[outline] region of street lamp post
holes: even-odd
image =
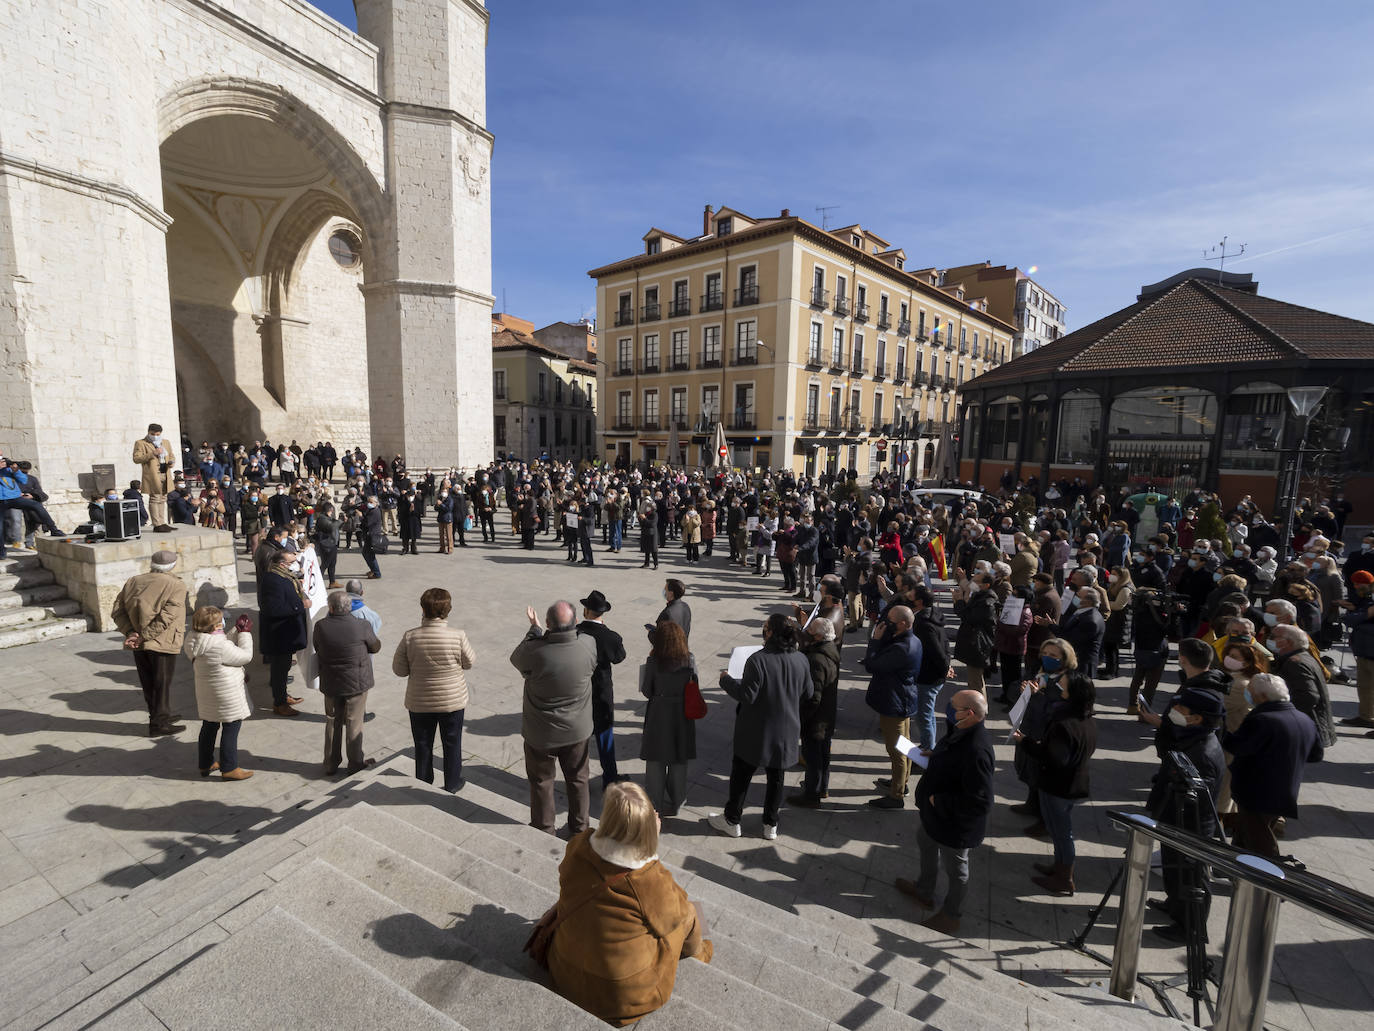
[[[1288,400],[1298,421],[1298,431],[1294,456],[1294,475],[1287,503],[1283,552],[1287,561],[1292,559],[1292,540],[1301,481],[1303,458],[1304,454],[1325,449],[1306,449],[1307,437],[1311,419],[1329,388],[1323,386],[1290,387],[1287,392]]]

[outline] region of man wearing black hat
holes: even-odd
[[[592,703],[593,733],[602,770],[602,789],[619,779],[616,761],[613,734],[614,700],[611,666],[625,660],[626,654],[621,635],[606,626],[601,617],[611,610],[611,605],[599,590],[593,590],[587,597],[581,600],[583,619],[577,628],[579,634],[595,639],[597,651],[597,663],[592,676]]]
[[[1155,747],[1161,761],[1160,771],[1155,775],[1147,806],[1152,817],[1163,823],[1176,823],[1175,789],[1179,784],[1180,771],[1173,759],[1174,752],[1184,754],[1195,768],[1206,786],[1206,795],[1197,800],[1198,824],[1195,831],[1208,838],[1217,836],[1217,823],[1214,805],[1226,767],[1217,732],[1226,712],[1221,695],[1209,686],[1184,686],[1171,701],[1156,732]],[[1162,872],[1166,897],[1164,901],[1151,900],[1150,905],[1169,916],[1173,923],[1151,929],[1167,942],[1186,943],[1184,878],[1189,866],[1199,867],[1194,861],[1166,846],[1161,846]],[[1211,897],[1206,878],[1198,868],[1196,881],[1203,894],[1198,918],[1204,938]]]

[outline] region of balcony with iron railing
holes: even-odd
[[[508,395],[505,387],[494,387],[494,400],[501,401],[507,400]]]
[[[635,320],[633,310],[629,308],[623,308],[616,311],[614,321],[614,325],[618,327],[621,326],[633,325]]]
[[[832,352],[828,363],[831,371],[836,372],[843,372],[846,368],[846,363],[844,358],[842,352]]]
[[[832,411],[828,417],[826,427],[829,431],[841,431],[845,423],[845,417],[841,414]]]
[[[720,350],[704,351],[698,353],[698,369],[720,368],[722,364]]]
[[[821,418],[818,411],[807,411],[804,416],[803,429],[806,432],[818,432],[822,427]]]
[[[660,372],[660,358],[656,357],[648,357],[641,359],[639,370],[642,374],[650,374]]]
[[[644,304],[641,310],[641,319],[646,322],[659,320],[661,317],[661,305],[657,302],[653,302]]]
[[[912,386],[918,387],[927,385],[929,381],[929,376],[925,371],[918,368],[913,371],[912,378]]]
[[[813,347],[809,349],[805,362],[806,367],[820,369],[824,364],[820,347]]]
[[[856,302],[854,306],[853,318],[857,322],[866,322],[869,318],[869,314],[870,306],[866,303],[860,302]]]
[[[958,347],[958,353],[961,355],[968,355],[969,351],[969,346],[965,343],[960,343]]]
[[[881,380],[886,378],[886,361],[879,360],[874,363],[873,376],[875,380]]]
[[[851,414],[845,417],[843,430],[850,434],[854,434],[863,433],[865,426],[861,415]]]
[[[880,308],[877,321],[877,329],[885,330],[891,327],[891,320],[890,315],[887,309]]]
[[[733,294],[733,306],[738,307],[759,304],[759,287],[755,284],[747,284],[736,289]]]
[[[639,422],[639,427],[641,431],[657,431],[662,427],[657,416],[642,416]]]
[[[898,321],[897,330],[898,337],[899,336],[905,337],[910,335],[911,327],[910,319],[902,319]]]
[[[828,305],[829,291],[823,287],[817,286],[813,286],[811,290],[810,303],[812,307],[823,309]]]
[[[730,362],[731,366],[749,366],[758,364],[758,353],[756,347],[747,347],[743,348],[737,347],[731,351],[730,358]]]
[[[929,336],[928,332],[924,326],[921,326],[916,329],[915,338],[918,342],[925,342],[929,340]]]
[[[674,355],[669,364],[670,371],[686,371],[690,370],[690,363],[688,355],[684,353],[679,355]]]
[[[898,360],[896,364],[893,376],[894,382],[901,383],[905,381],[906,375],[906,364]]]
[[[724,306],[723,299],[723,293],[719,292],[708,293],[700,297],[700,302],[699,311],[703,313],[723,310]]]
[[[851,375],[866,375],[869,370],[869,363],[867,359],[861,356],[853,356],[850,361],[848,371]]]
[[[691,309],[690,300],[685,297],[675,298],[671,301],[669,315],[673,318],[691,316]]]
[[[611,431],[616,432],[633,432],[635,428],[635,424],[632,416],[623,414],[618,416],[616,420],[610,427]]]
[[[633,375],[634,370],[632,361],[621,359],[615,366],[611,367],[611,375],[618,376],[626,376]]]
[[[956,341],[952,338],[948,338],[944,343],[945,349],[952,354],[956,348]]]
[[[833,313],[838,316],[848,316],[850,309],[849,299],[843,295],[837,295],[834,300]]]
[[[678,412],[670,415],[666,423],[666,428],[671,430],[675,426],[679,432],[689,432],[691,429],[691,421],[689,415],[685,412]]]
[[[730,417],[727,428],[732,431],[754,431],[757,427],[756,416],[750,411],[736,411]]]

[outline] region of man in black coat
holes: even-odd
[[[1222,746],[1233,756],[1230,764],[1232,796],[1238,807],[1232,844],[1262,856],[1276,859],[1280,854],[1273,826],[1280,816],[1297,818],[1297,801],[1306,763],[1320,761],[1324,754],[1314,722],[1290,702],[1287,685],[1275,674],[1255,674],[1248,690],[1255,705],[1237,730],[1224,736]]]
[[[453,533],[460,547],[467,547],[465,524],[470,517],[472,511],[470,499],[464,490],[455,487],[450,494],[454,502],[452,511],[453,517]]]
[[[925,771],[915,789],[922,820],[916,836],[920,857],[920,873],[915,882],[899,877],[895,886],[927,909],[935,909],[933,898],[939,863],[944,866],[949,885],[941,910],[921,923],[943,934],[955,934],[959,930],[961,910],[969,881],[968,862],[970,849],[982,844],[993,799],[994,749],[984,723],[987,713],[987,701],[981,692],[963,689],[951,699],[955,723],[931,753]]]
[[[1080,587],[1062,618],[1059,627],[1059,637],[1069,642],[1074,648],[1077,658],[1077,668],[1091,677],[1095,675],[1105,631],[1105,620],[1098,606],[1099,596],[1094,587]]]
[[[297,512],[297,503],[287,492],[285,484],[278,484],[275,493],[268,501],[268,511],[273,526],[284,526],[294,520]]]
[[[621,636],[603,623],[602,616],[611,610],[611,605],[599,590],[592,590],[587,598],[581,599],[583,620],[577,625],[577,633],[595,639],[597,651],[597,663],[591,677],[592,691],[592,735],[597,744],[598,756],[602,771],[602,789],[620,779],[616,761],[613,732],[614,696],[611,666],[625,661],[626,653]]]
[[[273,698],[274,714],[292,718],[299,713],[293,707],[303,699],[288,695],[286,687],[294,653],[305,648],[308,642],[307,613],[311,603],[303,596],[299,583],[291,573],[289,568],[295,557],[294,553],[282,549],[272,553],[268,572],[258,583],[260,647],[269,664],[269,677]]]
[[[1162,764],[1154,778],[1147,806],[1150,815],[1158,821],[1177,825],[1179,821],[1175,792],[1180,772],[1172,756],[1179,752],[1187,757],[1205,784],[1206,791],[1197,801],[1198,826],[1189,828],[1206,837],[1216,837],[1218,829],[1214,805],[1225,770],[1225,761],[1216,732],[1226,713],[1220,693],[1207,687],[1184,687],[1174,697],[1166,712],[1166,719],[1156,733],[1155,747]],[[1190,867],[1197,870],[1197,884],[1203,894],[1199,921],[1206,941],[1206,926],[1211,900],[1206,876],[1200,871],[1200,864],[1165,846],[1161,848],[1165,900],[1149,902],[1172,919],[1171,924],[1153,928],[1154,933],[1165,940],[1176,943],[1186,943],[1185,907],[1183,896],[1184,878]]]

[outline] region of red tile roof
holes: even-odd
[[[1315,360],[1374,360],[1374,325],[1191,278],[1158,295],[1148,297],[965,383],[962,390],[1017,383],[1058,373],[1107,373],[1159,368]]]

